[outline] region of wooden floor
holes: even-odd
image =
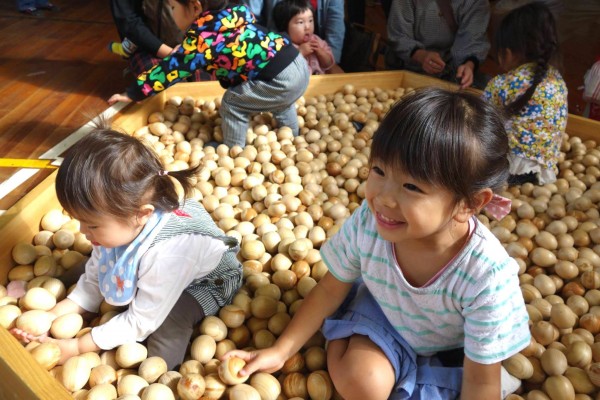
[[[52,0],[62,8],[57,12],[46,12],[43,18],[28,17],[16,11],[14,0],[0,0],[0,158],[13,158],[36,159],[108,107],[106,100],[114,93],[123,92],[127,84],[133,77],[123,77],[124,61],[106,50],[107,42],[118,39],[107,0],[98,1]],[[581,113],[581,96],[575,89],[582,84],[583,74],[599,50],[600,43],[573,40],[565,54],[565,75],[570,91],[570,113]],[[7,195],[0,199],[0,212],[10,207],[48,174],[48,170],[44,170]],[[366,6],[366,24],[376,30],[385,33],[385,18],[380,6]],[[13,168],[0,168],[0,184],[18,171]],[[490,72],[497,71],[496,67],[491,60],[483,66]]]
[[[0,8],[0,158],[37,158],[108,107],[106,100],[111,94],[123,92],[128,81],[123,77],[124,61],[107,50],[106,45],[109,41],[118,39],[107,1],[85,1],[63,0],[54,1],[62,9],[57,12],[45,12],[45,18],[29,17],[17,12],[14,1],[1,0]],[[47,172],[38,174],[16,190],[0,200],[0,210],[8,208],[45,176]],[[10,168],[0,168],[0,183],[11,176],[17,170]]]

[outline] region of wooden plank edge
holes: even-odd
[[[7,399],[32,400],[72,400],[72,396],[49,372],[42,368],[16,339],[5,329],[0,326],[0,399]]]
[[[600,144],[600,122],[587,118],[572,114],[568,114],[566,132],[571,136],[576,136],[584,140],[594,140]]]

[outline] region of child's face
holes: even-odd
[[[369,207],[376,219],[378,233],[386,240],[395,243],[406,243],[425,242],[436,243],[445,237],[444,233],[451,228],[455,207],[454,195],[449,191],[415,179],[402,171],[395,170],[374,160],[367,180],[365,195]]]
[[[196,0],[192,0],[185,5],[175,0],[167,0],[172,13],[174,21],[179,29],[185,32],[190,26],[198,17],[202,10],[200,3]]]
[[[295,15],[290,21],[288,25],[288,34],[293,43],[299,45],[303,43],[308,42],[311,38],[314,32],[314,22],[312,10],[308,9]]]
[[[126,221],[105,215],[100,214],[92,216],[87,216],[82,218],[78,218],[80,222],[80,230],[93,245],[97,245],[109,248],[117,247],[131,243],[141,231],[143,227],[136,218]]]

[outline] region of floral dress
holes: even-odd
[[[568,113],[567,106],[567,88],[564,80],[556,68],[549,66],[547,74],[537,87],[532,97],[518,115],[511,116],[506,124],[511,154],[509,158],[511,162],[510,174],[517,175],[533,172],[537,173],[541,184],[554,180],[558,171],[557,164],[560,154],[560,146],[566,127]],[[535,63],[528,63],[520,66],[504,74],[498,75],[489,82],[484,92],[484,98],[494,104],[502,108],[511,103],[525,92],[532,84],[535,68]]]

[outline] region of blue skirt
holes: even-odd
[[[463,369],[459,366],[445,367],[439,357],[435,356],[427,357],[417,356],[410,346],[392,326],[364,283],[360,283],[355,285],[336,314],[325,320],[322,331],[327,340],[331,340],[347,338],[355,334],[367,336],[373,342],[380,347],[391,363],[395,371],[396,385],[389,399],[396,400],[442,400],[455,399],[460,396]]]

